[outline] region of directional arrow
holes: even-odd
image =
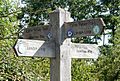
[[[72,33],[74,35],[71,37],[76,37],[87,36],[93,36],[99,34],[101,34],[103,30],[103,28],[105,25],[102,19],[103,18],[97,18],[99,19],[94,19],[84,20],[72,22],[66,22],[64,25],[65,28],[63,28],[64,33],[64,37],[66,38],[70,36],[68,35],[72,35],[70,34]],[[69,34],[68,33],[69,30],[73,30],[71,31],[73,32],[69,31],[72,32]]]
[[[97,59],[100,53],[99,48],[96,44],[82,44],[72,43],[70,47],[70,51],[72,59],[73,58],[93,58]]]
[[[55,46],[54,42],[48,41],[44,41],[34,40],[22,39],[18,39],[18,40],[15,46],[14,47],[15,51],[18,56],[29,56],[34,57],[32,56],[41,57],[55,57]]]
[[[44,41],[47,40],[52,39],[52,35],[51,28],[50,29],[49,25],[39,25],[41,26],[29,27],[24,29],[23,36],[24,39],[31,39],[44,40]]]

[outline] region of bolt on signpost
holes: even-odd
[[[18,39],[17,43],[16,43],[14,48],[17,55],[19,56],[23,56],[40,57],[45,57],[50,58],[50,81],[71,81],[71,58],[98,58],[99,54],[100,54],[98,46],[95,44],[81,44],[71,43],[70,39],[68,39],[72,37],[91,36],[103,33],[102,32],[103,28],[105,25],[102,19],[103,18],[84,20],[74,22],[70,22],[70,13],[67,11],[60,8],[56,9],[56,10],[49,14],[50,21],[50,25],[45,25],[37,27],[32,27],[24,29],[24,31],[23,35],[24,39]]]

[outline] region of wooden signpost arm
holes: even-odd
[[[50,24],[52,27],[53,38],[55,41],[55,49],[56,55],[55,53],[56,57],[55,58],[51,58],[50,63],[50,81],[71,81],[71,61],[70,57],[69,52],[66,52],[70,50],[66,50],[65,46],[63,45],[62,44],[63,39],[61,30],[64,23],[64,22],[68,21],[70,14],[71,13],[69,13],[64,10],[59,8],[60,9],[55,10],[54,12],[50,13]],[[67,45],[66,46],[67,48]]]

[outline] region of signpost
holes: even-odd
[[[82,20],[83,21],[70,22],[70,14],[69,12],[59,8],[54,11],[49,15],[50,19],[50,25],[43,25],[45,26],[26,28],[24,31],[23,35],[25,39],[18,39],[18,40],[14,48],[18,56],[26,56],[35,57],[33,56],[40,57],[49,57],[50,59],[50,81],[71,81],[71,58],[89,58],[94,59],[98,58],[99,54],[100,54],[98,46],[94,44],[81,44],[71,43],[71,39],[70,41],[69,38],[74,37],[87,36],[91,36],[99,34],[101,34],[103,29],[103,26],[106,26],[101,18],[96,19]],[[29,40],[31,39],[38,39],[36,40]]]

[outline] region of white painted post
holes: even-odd
[[[60,9],[55,10],[54,12],[50,13],[50,25],[52,26],[53,38],[55,41],[55,53],[56,57],[55,58],[51,58],[50,71],[50,81],[71,81],[71,55],[70,57],[69,53],[70,55],[69,50],[67,50],[65,49],[70,47],[68,45],[70,44],[65,45],[64,43],[62,46],[62,43],[64,39],[64,37],[62,35],[62,27],[64,23],[65,22],[69,21],[70,17],[70,13],[64,10],[59,8]]]

